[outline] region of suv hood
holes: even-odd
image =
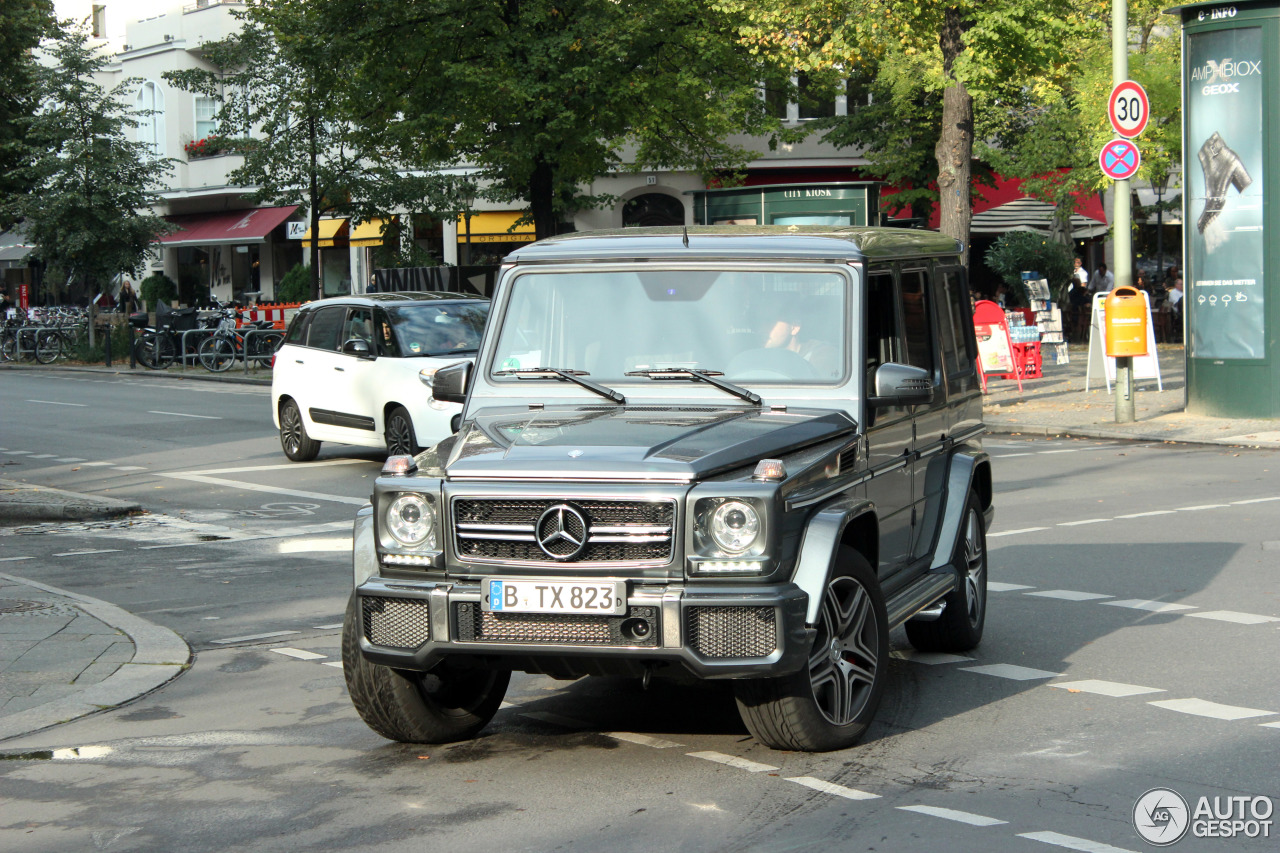
[[[779,410],[681,406],[593,407],[483,410],[463,425],[444,463],[450,479],[586,480],[611,479],[686,482],[700,479],[854,432],[856,425],[844,412],[814,409]]]

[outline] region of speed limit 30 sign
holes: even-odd
[[[1108,117],[1116,133],[1124,138],[1131,139],[1140,135],[1148,123],[1150,108],[1147,94],[1141,85],[1131,80],[1126,80],[1115,86],[1111,92],[1108,108]]]

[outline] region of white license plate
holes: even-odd
[[[488,578],[483,584],[482,610],[498,613],[550,613],[620,615],[626,613],[626,583],[622,581],[593,581],[554,579],[504,579]]]

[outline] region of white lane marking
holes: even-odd
[[[1109,598],[1114,597],[1110,595],[1069,590],[1057,589],[1053,590],[1040,591],[1024,593],[1025,595],[1058,599],[1076,601],[1082,601]]]
[[[1257,624],[1280,621],[1280,618],[1257,614],[1220,610],[1203,612],[1187,613],[1186,616],[1241,624]]]
[[[111,469],[117,471],[135,471],[148,470],[143,466],[116,466]]]
[[[56,405],[78,407],[87,407],[87,404],[80,404],[56,401],[38,400],[28,400],[25,402]]]
[[[1274,711],[1227,705],[1194,698],[1154,701],[1147,703],[1154,706],[1186,714],[1231,721],[1276,714]]]
[[[1118,519],[1128,519],[1148,517],[1169,514],[1175,514],[1176,511],[1172,510],[1159,510],[1157,511],[1152,511],[1122,515],[1115,517]]]
[[[1076,526],[1107,522],[1114,520],[1113,518],[1092,518],[1082,520],[1060,523],[1056,526]]]
[[[1002,820],[962,811],[925,805],[896,806],[898,810],[907,811],[981,827],[998,825],[1008,823]]]
[[[75,748],[65,748],[52,750],[51,756],[53,760],[71,760],[100,758],[112,754],[114,750],[110,747],[94,745]]]
[[[84,463],[84,467],[98,467],[111,466],[117,464],[113,462],[107,462],[97,461],[95,462],[88,462]]]
[[[275,653],[300,660],[321,660],[328,656],[316,653],[305,650],[290,648],[276,648],[271,650]]]
[[[1091,679],[1076,681],[1051,683],[1048,687],[1062,689],[1072,692],[1080,692],[1119,698],[1123,697],[1160,692],[1168,692],[1163,689],[1146,687],[1123,683]]]
[[[81,556],[86,555],[110,553],[118,553],[123,549],[86,549],[52,554],[51,556],[56,557]]]
[[[1213,504],[1211,505],[1202,505],[1177,508],[1177,511],[1196,511],[1217,508],[1224,508],[1229,506],[1229,504]]]
[[[86,460],[82,458],[70,457],[59,457],[55,461],[63,463],[74,463],[85,462]]]
[[[1119,848],[1104,843],[1048,831],[1029,833],[1021,833],[1018,837],[1026,838],[1032,840],[1085,853],[1134,853],[1134,851],[1124,848]]]
[[[341,622],[323,625],[312,626],[313,629],[318,630],[328,630],[339,629],[343,627],[343,623]]]
[[[343,665],[341,661],[324,661],[321,665],[329,666],[334,668],[343,669]]]
[[[216,416],[206,416],[193,414],[162,411],[148,411],[149,414],[164,415],[199,419],[224,419]]]
[[[12,451],[5,451],[5,455],[29,455],[33,452],[29,451],[14,450]]]
[[[352,553],[354,539],[350,536],[335,538],[324,538],[310,537],[282,541],[277,546],[278,553],[283,554],[310,553]]]
[[[1063,674],[1010,664],[993,664],[983,666],[962,668],[962,671],[973,672],[990,676],[1015,680],[1032,680],[1058,677]]]
[[[288,463],[284,464],[276,464],[193,471],[188,473],[203,475],[222,474],[291,469],[297,471],[301,467],[296,463]],[[336,459],[307,463],[304,467],[309,469],[318,467],[366,463],[370,460],[354,459]]]
[[[1280,500],[1280,496],[1275,496],[1271,497],[1267,497],[1242,500],[1232,502],[1232,505],[1244,505],[1258,503],[1275,501]]]
[[[1042,531],[1049,528],[1044,527],[1032,527],[1021,529],[991,533],[986,534],[988,539],[997,537],[1017,535],[1026,533]]]
[[[210,641],[215,644],[228,644],[247,641],[264,639],[297,634],[302,632],[290,630],[271,632],[259,634],[239,636],[230,638],[226,638]]]
[[[879,799],[879,795],[839,785],[815,778],[807,777],[788,777],[787,781],[796,783],[820,792],[853,800],[862,800]]]
[[[1069,453],[1079,452],[1087,448],[1072,448],[1070,449],[1053,450],[1039,451],[1038,454],[1041,455]]]
[[[641,734],[626,732],[604,732],[603,734],[614,739],[659,749],[663,749],[684,746],[681,744]]]
[[[39,459],[54,458],[55,454],[38,454],[36,455],[32,455],[28,458],[35,459]]]
[[[922,652],[914,650],[898,650],[891,652],[891,657],[903,660],[929,665],[934,665],[956,663],[971,660],[975,658],[958,655],[934,652]]]
[[[713,751],[687,752],[688,756],[706,760],[754,773],[772,771],[778,771],[778,767],[751,761],[746,759]]]
[[[1148,600],[1119,600],[1102,602],[1106,605],[1161,613],[1195,609],[1194,606]]]
[[[1028,589],[1032,589],[1035,587],[1028,585],[1000,582],[996,582],[988,581],[987,587],[989,591],[1001,592],[1006,591],[1012,591]]]
[[[1272,722],[1268,723],[1258,724],[1263,727],[1275,728],[1280,729],[1280,722]]]
[[[240,481],[210,477],[198,474],[180,473],[160,473],[159,476],[242,490],[261,492],[362,506],[369,502],[367,497],[358,498],[262,485]],[[308,463],[309,468],[316,463]]]
[[[1022,456],[1033,455],[1033,452],[1015,452],[1017,453],[997,454],[992,458],[1007,458],[1018,457]]]
[[[30,556],[16,556],[12,557],[0,557],[0,562],[5,562],[20,561],[29,560],[34,558]]]

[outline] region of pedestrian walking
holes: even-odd
[[[125,279],[117,297],[117,305],[118,311],[127,315],[138,312],[138,298],[129,279]]]

